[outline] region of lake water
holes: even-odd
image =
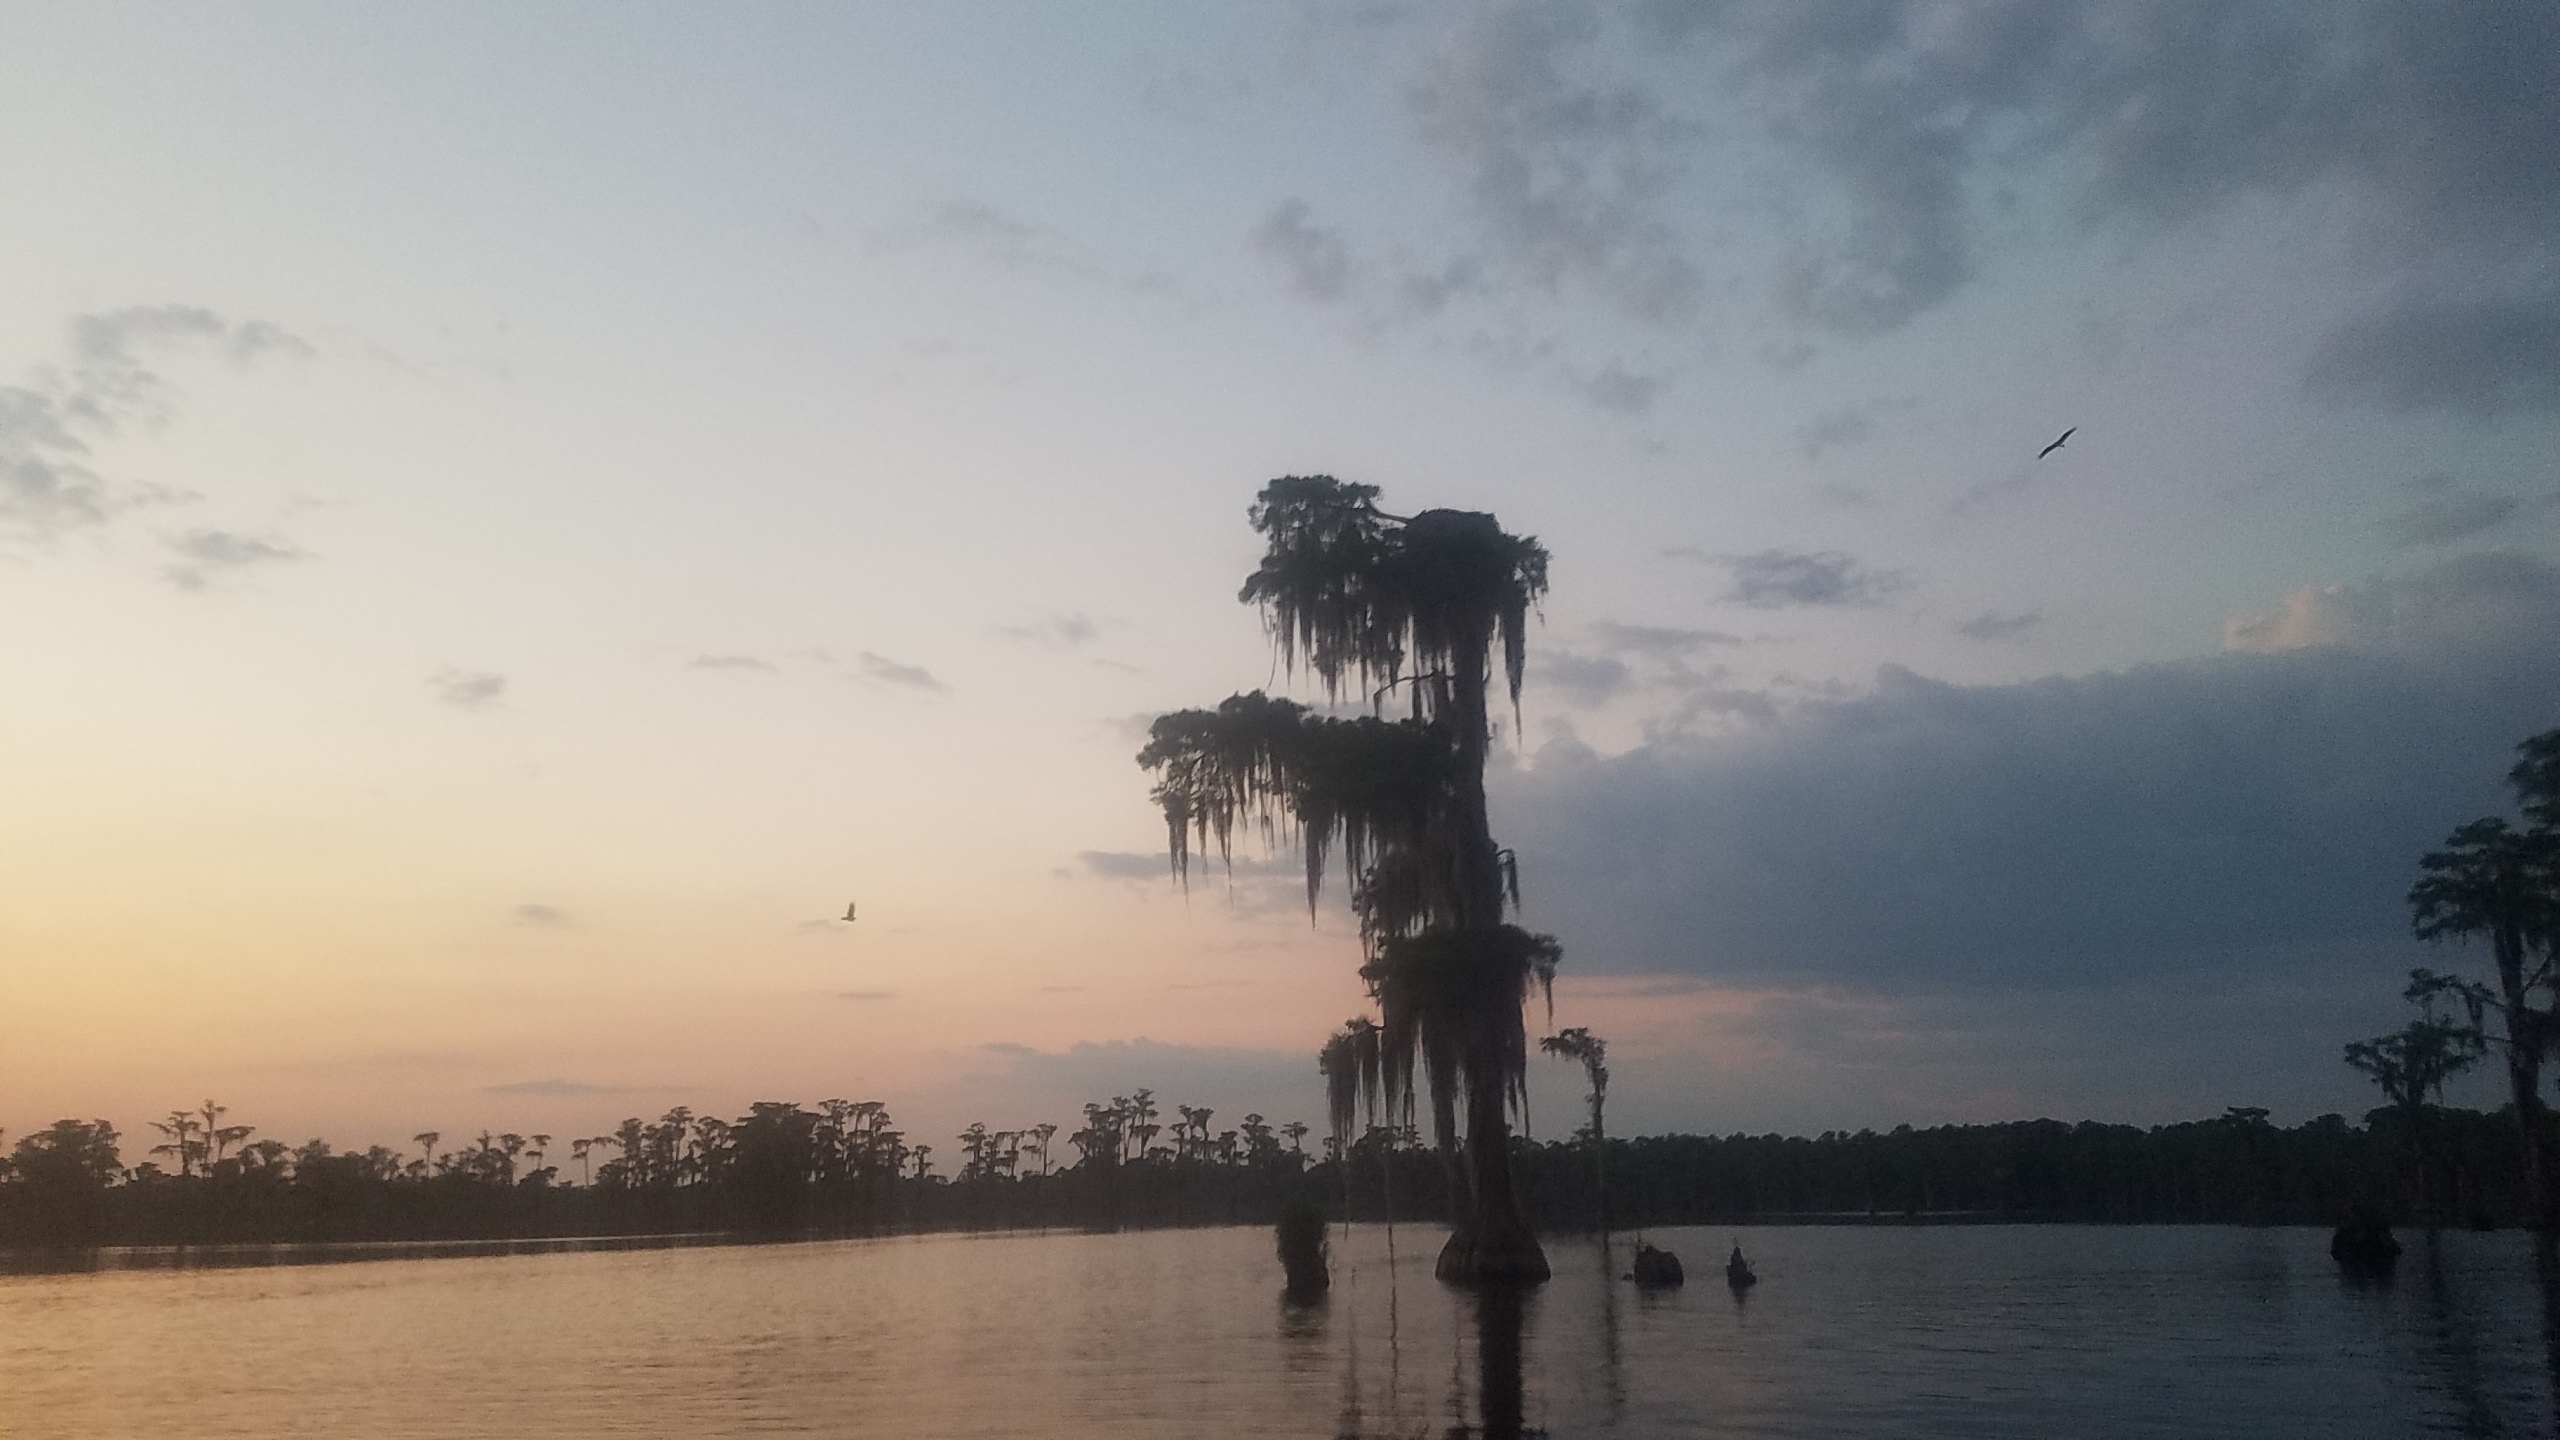
[[[1267,1230],[909,1237],[827,1243],[0,1277],[0,1433],[12,1437],[823,1435],[934,1436],[1446,1436],[1449,1432],[1807,1437],[2552,1435],[2552,1348],[2529,1240],[2514,1233],[2417,1236],[2389,1283],[2343,1279],[2314,1230],[2077,1227],[1755,1228],[1656,1232],[1697,1277],[1682,1291],[1644,1295],[1606,1273],[1590,1240],[1551,1239],[1556,1280],[1507,1316],[1430,1280],[1438,1233],[1399,1226],[1391,1273],[1384,1231],[1368,1225],[1336,1244],[1336,1290],[1321,1306],[1284,1305]],[[1740,1300],[1721,1283],[1720,1256],[1739,1237],[1764,1281]]]

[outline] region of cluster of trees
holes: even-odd
[[[2461,826],[2419,862],[2420,876],[2409,893],[2414,933],[2423,940],[2486,941],[2492,972],[2488,980],[2415,968],[2403,993],[2420,1013],[2401,1029],[2345,1046],[2345,1062],[2370,1077],[2382,1092],[2405,1152],[2391,1192],[2368,1198],[2377,1208],[2411,1212],[2431,1221],[2462,1202],[2460,1161],[2450,1153],[2441,1101],[2444,1084],[2493,1055],[2503,1061],[2526,1217],[2540,1230],[2560,1229],[2560,1191],[2554,1185],[2550,1112],[2543,1096],[2543,1068],[2560,1036],[2560,788],[2560,728],[2524,739],[2508,776],[2521,818],[2486,817]]]
[[[458,1240],[714,1232],[755,1236],[844,1235],[913,1228],[1123,1228],[1267,1222],[1301,1198],[1353,1222],[1462,1220],[1470,1199],[1466,1172],[1414,1126],[1371,1126],[1347,1144],[1305,1145],[1309,1127],[1250,1115],[1224,1129],[1206,1107],[1160,1108],[1147,1090],[1088,1107],[1071,1159],[1047,1154],[1054,1124],[1003,1132],[974,1124],[958,1138],[959,1164],[942,1174],[929,1145],[908,1143],[876,1102],[762,1103],[732,1122],[676,1111],[571,1144],[578,1174],[548,1163],[550,1136],[484,1135],[449,1151],[428,1131],[419,1153],[255,1141],[169,1154],[184,1170],[121,1162],[119,1133],[105,1121],[65,1120],[20,1140],[0,1170],[0,1247]],[[2327,1223],[2402,1174],[2413,1137],[2400,1107],[2383,1106],[2358,1125],[2333,1114],[2285,1130],[2254,1108],[2199,1122],[2150,1128],[2046,1121],[1849,1133],[1609,1138],[1588,1122],[1566,1141],[1514,1141],[1509,1158],[1523,1215],[1542,1230],[1754,1221],[2051,1220],[2102,1222]],[[2425,1122],[2447,1212],[2478,1222],[2530,1215],[2519,1134],[2509,1114],[2434,1108]]]
[[[1304,1187],[1308,1125],[1247,1114],[1235,1128],[1218,1128],[1212,1109],[1176,1104],[1169,1119],[1148,1090],[1084,1107],[1085,1126],[1067,1136],[1074,1161],[1052,1152],[1062,1127],[1050,1122],[1008,1131],[973,1123],[958,1137],[956,1170],[938,1174],[933,1145],[910,1142],[879,1101],[761,1102],[733,1121],[675,1108],[656,1121],[628,1118],[611,1133],[567,1140],[568,1174],[553,1160],[563,1144],[547,1134],[487,1133],[447,1150],[438,1131],[420,1132],[415,1154],[378,1146],[342,1153],[318,1138],[297,1146],[257,1138],[254,1126],[219,1124],[225,1110],[212,1102],[152,1124],[165,1140],[127,1168],[120,1133],[108,1121],[67,1119],[20,1140],[0,1166],[0,1247],[517,1238],[714,1231],[766,1235],[865,1233],[906,1226],[1101,1226],[1218,1223],[1263,1218]]]
[[[2331,1224],[2397,1173],[2407,1141],[2396,1112],[2385,1106],[2358,1125],[2333,1113],[2287,1129],[2270,1124],[2264,1110],[2248,1106],[2208,1120],[2153,1127],[2048,1120],[1822,1134],[1817,1137],[1676,1135],[1604,1141],[1608,1210],[1617,1223],[1630,1226],[1777,1220],[1858,1222],[1902,1219],[2138,1223]],[[2515,1132],[2503,1114],[2441,1109],[2434,1118],[2454,1213],[2473,1223],[2509,1223],[2525,1214]],[[1538,1148],[1522,1167],[1523,1196],[1541,1225],[1589,1225],[1602,1213],[1590,1144],[1579,1140]]]

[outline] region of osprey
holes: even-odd
[[[2055,451],[2063,447],[2072,434],[2076,433],[2076,426],[2067,429],[2060,437],[2040,451],[2037,458],[2041,460]]]

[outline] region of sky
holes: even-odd
[[[105,1116],[125,1130],[212,1096],[264,1135],[406,1146],[416,1131],[587,1134],[677,1105],[734,1115],[756,1100],[883,1099],[915,1138],[1060,1120],[1120,1093],[1318,1121],[1317,1044],[1365,1003],[1339,885],[1311,918],[1292,858],[1255,847],[1178,887],[1135,754],[1152,716],[1291,681],[1236,589],[1260,553],[1244,510],[1269,478],[1321,472],[1382,487],[1388,510],[1487,509],[1554,556],[1525,691],[1489,777],[1496,834],[1519,853],[1526,923],[1564,942],[1552,1019],[1609,1039],[1612,1130],[1796,1131],[2054,1116],[2154,1124],[2262,1104],[2286,1122],[2375,1102],[2339,1048],[2402,1022],[2401,975],[2485,958],[2408,939],[2404,894],[2423,850],[2504,802],[2512,745],[2560,716],[2560,11],[2534,4],[1868,4],[666,5],[0,6],[0,1123]],[[1579,1076],[1541,1065],[1532,1131],[1570,1129]]]

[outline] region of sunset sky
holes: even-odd
[[[1488,509],[1554,555],[1518,729],[1505,720],[1492,798],[1537,927],[1566,945],[1554,1016],[1611,1040],[1613,1130],[1765,1131],[2049,1116],[2156,1122],[2266,1104],[2284,1121],[2375,1103],[2339,1046],[2402,1022],[2401,972],[2483,959],[2408,941],[2403,896],[2420,851],[2504,801],[2510,746],[2560,715],[2560,12],[2532,4],[686,6],[11,4],[0,19],[0,1128],[103,1115],[147,1148],[147,1119],[211,1095],[272,1137],[405,1144],[416,1130],[596,1133],[624,1114],[877,1097],[919,1138],[1057,1119],[1124,1092],[1318,1121],[1315,1045],[1364,1004],[1339,886],[1311,926],[1293,864],[1255,849],[1177,889],[1134,753],[1153,715],[1287,680],[1237,587],[1260,553],[1244,508],[1272,476],[1323,472],[1384,487],[1387,509]],[[1578,1079],[1549,1066],[1532,1092],[1538,1133],[1569,1130]]]

